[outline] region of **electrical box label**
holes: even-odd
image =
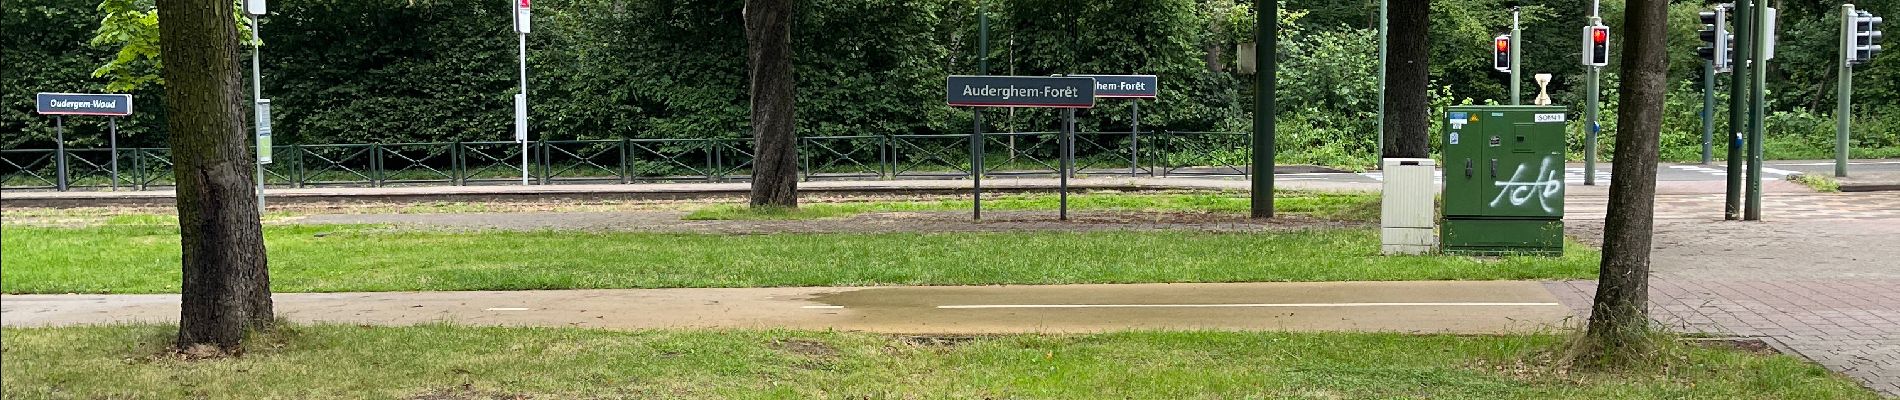
[[[1564,113],[1550,113],[1546,114],[1534,114],[1534,122],[1538,123],[1555,122],[1564,122],[1566,117]]]
[[[1451,132],[1448,138],[1449,144],[1456,145],[1460,143],[1460,134],[1457,132]]]

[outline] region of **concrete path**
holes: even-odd
[[[1538,282],[1494,281],[1486,282],[1351,282],[931,287],[572,290],[558,291],[277,294],[277,311],[294,321],[383,325],[404,325],[443,322],[478,325],[580,327],[620,329],[685,328],[760,328],[827,329],[910,334],[1077,333],[1131,329],[1337,331],[1482,334],[1545,331],[1563,327],[1573,314]],[[0,322],[9,327],[176,321],[178,295],[0,295]]]

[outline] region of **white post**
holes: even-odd
[[[514,12],[515,28],[518,33],[518,54],[520,90],[515,99],[516,140],[521,144],[521,183],[525,186],[530,184],[529,161],[530,148],[527,133],[527,91],[526,36],[530,29],[530,0],[511,0],[511,5],[516,7]]]
[[[261,43],[259,31],[261,27],[259,16],[263,13],[262,6],[262,0],[252,0],[254,5],[250,10],[251,14],[253,47],[252,62],[254,115],[258,114],[257,109],[261,96],[261,73],[260,64]],[[265,210],[265,183],[264,166],[261,159],[255,159],[257,207],[261,217]],[[254,132],[253,137],[255,146],[264,146]],[[253,120],[254,126],[261,126],[265,122]]]

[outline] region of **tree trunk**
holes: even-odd
[[[753,163],[750,203],[753,207],[797,207],[797,138],[794,131],[794,88],[790,32],[791,0],[747,0],[744,9],[750,73],[751,126],[755,140],[756,152]]]
[[[1428,97],[1430,43],[1427,33],[1429,29],[1430,3],[1426,0],[1397,0],[1390,3],[1389,24],[1389,53],[1385,71],[1387,86],[1383,100],[1387,114],[1382,128],[1385,142],[1382,158],[1430,158],[1429,133],[1430,106]]]
[[[243,334],[250,329],[269,329],[273,317],[265,252],[252,177],[255,158],[246,144],[246,111],[239,59],[241,51],[230,0],[159,0],[156,9],[162,17],[159,28],[165,66],[160,74],[164,79],[168,134],[176,180],[176,198],[182,248],[182,286],[180,326],[176,344],[181,350],[207,344],[225,352],[239,351]]]
[[[1653,207],[1659,140],[1666,87],[1667,59],[1667,0],[1630,0],[1627,6],[1621,66],[1623,70],[1619,95],[1620,110],[1608,208],[1605,224],[1599,283],[1580,360],[1621,365],[1640,356],[1648,346],[1647,289],[1653,228]]]

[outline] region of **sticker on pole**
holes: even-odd
[[[261,99],[256,102],[256,147],[258,163],[263,164],[272,164],[272,136],[270,99]]]
[[[1565,114],[1561,113],[1550,113],[1546,114],[1534,114],[1534,122],[1538,123],[1557,122],[1565,122],[1566,118]]]

